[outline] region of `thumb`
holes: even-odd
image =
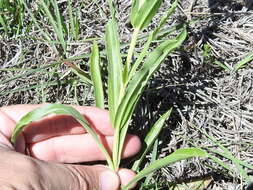
[[[86,189],[85,188],[81,189],[89,190],[95,190],[93,189],[100,190],[116,190],[119,188],[120,182],[118,175],[106,167],[101,165],[87,166],[83,166],[73,165],[69,167],[71,171],[73,174],[75,173],[79,182],[84,183],[86,183]]]
[[[67,164],[65,165],[52,163],[49,169],[50,171],[47,170],[48,180],[53,180],[52,183],[54,184],[58,184],[56,189],[67,190],[103,190],[115,190],[119,189],[120,183],[120,179],[118,175],[106,167],[102,165],[85,166],[81,165],[71,165]],[[61,184],[60,186],[58,185]]]

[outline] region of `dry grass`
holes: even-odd
[[[149,124],[172,105],[175,109],[171,118],[160,137],[159,152],[161,157],[180,147],[191,146],[192,139],[196,139],[195,144],[201,147],[210,147],[214,145],[204,137],[202,133],[189,126],[194,125],[206,131],[227,147],[234,156],[253,164],[253,151],[252,147],[253,131],[253,62],[248,63],[245,68],[241,69],[237,72],[226,71],[214,64],[212,60],[219,60],[231,69],[244,57],[253,50],[253,11],[245,9],[243,1],[229,1],[220,0],[215,2],[204,0],[183,0],[180,7],[168,24],[168,26],[185,21],[194,21],[188,26],[189,37],[183,47],[172,55],[164,64],[151,82],[142,99],[135,115],[138,119],[133,122],[133,132],[137,132],[137,126],[144,133]],[[0,87],[0,106],[25,103],[57,102],[76,104],[93,104],[91,88],[86,86],[75,77],[68,68],[60,63],[56,63],[59,58],[59,52],[52,51],[51,44],[43,41],[43,37],[37,28],[32,24],[29,33],[14,37],[0,36],[0,74],[1,78]],[[245,184],[238,172],[230,173],[211,161],[201,162],[197,160],[174,165],[157,172],[157,178],[163,181],[179,180],[202,176],[212,176],[214,181],[207,189],[242,189]],[[104,26],[107,19],[108,9],[104,0],[76,2],[72,4],[76,10],[81,7],[79,16],[80,26],[79,40],[67,39],[68,47],[67,58],[89,54],[90,41],[84,41],[90,38],[103,38]],[[129,41],[131,30],[127,16],[130,6],[130,0],[120,0],[118,4],[121,35],[123,44]],[[204,44],[208,44],[211,49],[208,59],[203,56]],[[87,57],[73,62],[79,64],[82,68],[86,69]],[[52,36],[54,36],[50,25],[45,22],[41,22],[42,27],[49,31]],[[64,0],[60,3],[63,14],[67,19]],[[234,167],[227,159],[221,158],[222,161]],[[212,165],[215,169],[207,168],[206,164]],[[103,41],[99,40],[102,49]],[[165,5],[170,3],[166,0]],[[30,21],[28,16],[26,21]]]

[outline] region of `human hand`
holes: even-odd
[[[75,163],[102,160],[105,158],[98,148],[95,142],[89,134],[85,132],[82,126],[70,116],[54,115],[49,116],[39,121],[33,122],[27,126],[18,138],[14,148],[10,142],[10,138],[17,121],[28,112],[42,105],[18,105],[0,108],[0,189],[41,190],[49,189],[50,190],[91,190],[95,189],[108,190],[117,190],[121,184],[127,184],[135,174],[131,170],[125,169],[120,169],[117,174],[108,169],[106,166],[100,165],[89,166],[73,164],[65,164],[68,163]],[[88,120],[90,124],[100,135],[108,149],[111,153],[113,141],[113,130],[110,124],[108,112],[94,107],[85,107],[75,106],[76,109]],[[138,152],[140,148],[140,142],[137,136],[127,135],[123,151],[123,157],[127,157],[132,156]],[[28,152],[30,156],[24,154]]]

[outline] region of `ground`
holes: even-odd
[[[132,124],[132,133],[144,134],[150,124],[169,108],[173,106],[173,112],[159,138],[157,147],[160,158],[181,147],[197,146],[207,149],[211,155],[218,155],[220,161],[195,159],[179,163],[162,169],[154,174],[150,184],[154,183],[161,188],[168,189],[166,182],[185,183],[193,179],[206,181],[207,189],[244,189],[246,184],[245,175],[238,165],[239,160],[253,165],[253,61],[253,13],[250,1],[228,0],[182,0],[176,12],[167,23],[166,29],[181,23],[188,23],[188,37],[184,44],[169,56],[154,76],[139,103]],[[25,103],[58,102],[69,104],[93,105],[92,88],[79,80],[61,60],[68,60],[86,70],[92,40],[98,40],[103,57],[104,44],[103,39],[106,21],[108,20],[109,11],[105,0],[84,1],[74,0],[71,5],[76,14],[78,31],[76,36],[72,35],[64,36],[67,47],[65,54],[56,39],[55,32],[45,16],[37,11],[36,1],[28,5],[34,13],[36,11],[37,26],[25,10],[23,25],[20,32],[12,32],[18,28],[14,21],[10,19],[8,32],[0,28],[0,106]],[[117,6],[118,10],[117,17],[119,21],[122,47],[129,42],[131,29],[128,17],[131,3],[129,0],[117,0]],[[69,20],[66,1],[59,1],[59,6],[65,22],[68,27],[71,20]],[[165,0],[164,4],[149,28],[155,26],[159,18],[170,4],[170,0]],[[250,54],[243,67],[238,69],[238,63]],[[252,171],[247,167],[243,167],[253,182]],[[46,40],[43,31],[48,32],[50,40]],[[146,160],[147,164],[151,158],[150,154]],[[149,31],[145,29],[143,36]],[[69,27],[63,29],[68,32]],[[11,13],[6,18],[11,18]]]

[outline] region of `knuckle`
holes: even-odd
[[[36,161],[32,159],[28,159],[27,157],[23,157],[21,161],[22,162],[22,166],[21,167],[25,169],[27,171],[28,171],[33,174],[36,173],[37,169],[38,171],[38,165]]]
[[[32,159],[27,159],[26,157],[22,158],[24,159],[23,161],[21,160],[22,165],[19,165],[19,170],[20,174],[22,173],[21,171],[23,170],[23,173],[26,173],[30,175],[24,175],[23,179],[22,177],[23,184],[21,184],[25,186],[26,187],[22,189],[33,190],[38,190],[42,189],[42,185],[43,186],[41,182],[42,178],[40,175],[40,167],[36,160]]]
[[[91,185],[88,183],[90,177],[87,173],[83,172],[80,171],[77,167],[73,166],[69,167],[66,168],[68,169],[70,176],[71,174],[72,181],[75,183],[72,183],[76,186],[72,189],[79,189],[86,190],[93,189],[89,186]]]
[[[24,155],[15,152],[9,151],[2,151],[3,155],[1,155],[0,160],[0,171],[1,169],[0,178],[0,190],[45,190],[46,184],[43,183],[43,178],[41,175],[41,164],[36,160]],[[7,158],[8,156],[8,160],[7,160],[3,158]],[[11,167],[13,169],[10,169],[10,165]]]

